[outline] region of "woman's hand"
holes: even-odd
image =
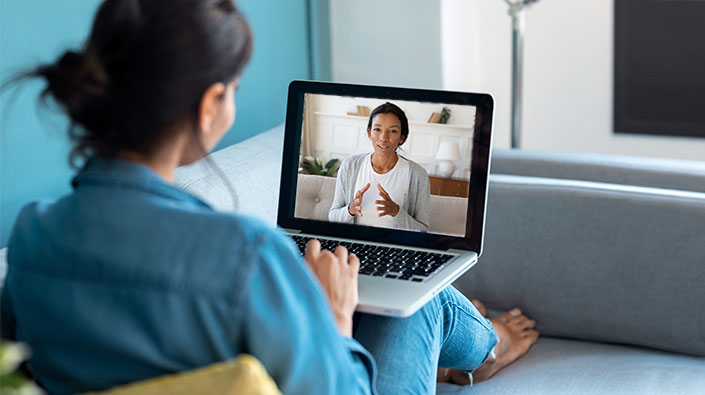
[[[356,192],[355,197],[352,203],[348,207],[349,214],[354,216],[356,215],[362,217],[361,204],[362,199],[364,194],[370,187],[370,183],[367,183],[367,185],[361,189]]]
[[[327,250],[321,251],[319,240],[310,240],[306,245],[305,259],[318,279],[326,292],[340,332],[345,336],[352,337],[352,317],[358,302],[358,273],[360,265],[359,259],[353,254],[348,255],[347,249],[342,246],[338,246],[333,254]]]
[[[385,215],[389,215],[393,217],[398,214],[400,209],[399,205],[394,202],[386,191],[380,184],[376,184],[379,190],[379,194],[382,200],[376,200],[375,203],[377,206],[378,216],[381,217]]]

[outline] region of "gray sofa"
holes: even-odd
[[[661,161],[600,155],[543,153],[539,152],[499,150],[493,153],[484,250],[478,265],[454,284],[464,294],[484,300],[492,312],[517,306],[534,319],[542,336],[529,353],[488,381],[467,387],[439,383],[438,393],[529,394],[705,394],[705,162]],[[275,226],[281,160],[282,128],[277,128],[212,154],[211,159],[235,188],[237,197],[234,202],[219,175],[204,161],[177,170],[176,185],[205,199],[216,208],[254,215]]]
[[[705,393],[705,163],[598,155],[499,150],[493,153],[484,251],[479,264],[454,284],[466,295],[484,300],[492,312],[517,306],[535,319],[542,336],[528,354],[490,380],[470,387],[439,384],[438,393],[527,394],[565,393],[624,394]],[[210,155],[238,192],[235,204],[217,173],[204,162],[178,169],[175,181],[180,187],[205,199],[217,208],[255,215],[275,226],[281,159],[282,131],[280,127]],[[323,200],[309,190],[310,210]]]

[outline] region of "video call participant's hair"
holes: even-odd
[[[52,97],[70,117],[69,135],[74,144],[69,160],[76,167],[76,159],[85,159],[94,155],[113,157],[124,151],[135,152],[147,156],[179,126],[192,124],[195,148],[206,153],[198,133],[197,119],[201,96],[211,84],[220,82],[226,84],[240,76],[252,53],[252,35],[250,27],[231,0],[106,0],[101,5],[95,17],[90,35],[83,49],[65,52],[56,63],[43,65],[19,76],[16,80],[38,77],[48,82],[41,95],[41,101],[46,104],[48,95]]]
[[[374,117],[380,114],[393,114],[400,120],[401,124],[401,129],[400,133],[401,139],[400,145],[402,145],[407,139],[409,132],[408,120],[403,110],[397,106],[389,102],[387,102],[375,108],[370,114],[367,127],[368,134],[370,133]]]

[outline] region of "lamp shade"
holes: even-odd
[[[460,151],[459,146],[457,142],[453,142],[443,141],[440,145],[436,155],[436,159],[441,160],[448,160],[452,161],[461,159]]]

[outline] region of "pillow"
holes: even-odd
[[[88,394],[113,395],[155,395],[159,394],[182,395],[201,394],[246,395],[269,395],[280,394],[274,382],[267,374],[264,368],[257,359],[249,355],[243,354],[235,359],[210,365],[206,367],[186,372],[163,376],[145,380],[121,386],[101,392],[93,392]]]

